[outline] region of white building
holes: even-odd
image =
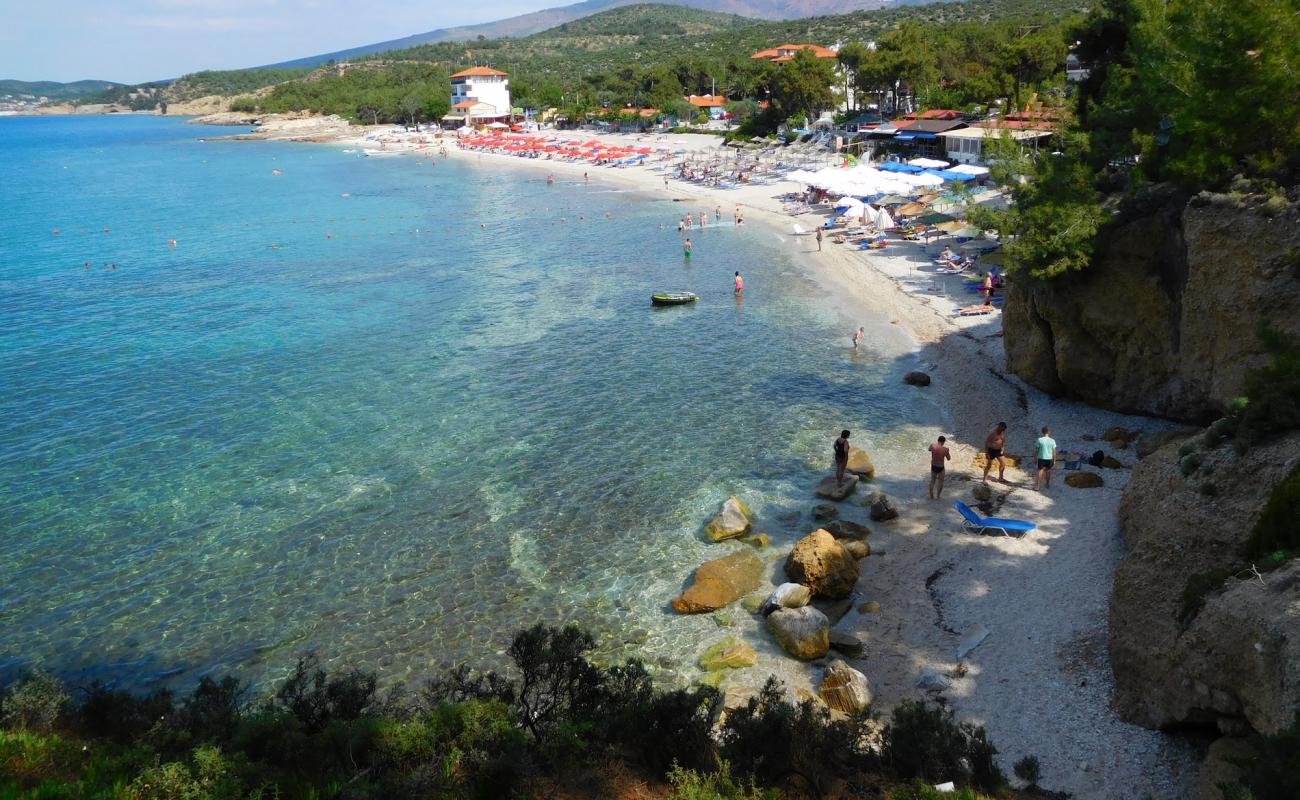
[[[1038,142],[1054,135],[1051,130],[1029,129],[993,129],[977,126],[943,132],[939,135],[943,139],[947,160],[963,164],[982,165],[987,163],[984,157],[983,147],[985,139],[996,139],[1005,133],[1024,147],[1036,147]]]
[[[474,67],[451,75],[451,113],[443,118],[470,124],[475,122],[508,118],[511,113],[511,100],[507,73],[486,67]]]

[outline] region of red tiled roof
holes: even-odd
[[[814,44],[782,44],[775,48],[760,51],[752,55],[751,58],[768,60],[777,63],[781,63],[792,60],[792,55],[781,55],[782,51],[810,50],[817,58],[834,58],[838,56],[836,51]]]
[[[726,98],[722,96],[711,95],[699,96],[692,95],[683,99],[685,99],[694,106],[702,108],[725,106],[727,102]]]
[[[501,77],[508,77],[508,73],[485,67],[478,67],[476,66],[451,75],[452,79],[463,77],[488,77],[492,76]]]
[[[981,127],[993,129],[1026,130],[1038,130],[1051,131],[1055,126],[1050,121],[1044,120],[1033,121],[1004,119],[1002,120],[992,120],[974,123],[973,127]]]
[[[913,120],[926,120],[930,119],[945,120],[951,120],[960,118],[963,114],[958,111],[945,109],[933,109],[922,112],[903,115],[902,119]]]
[[[467,109],[479,105],[479,101],[469,100],[471,101],[465,101],[458,103],[453,106],[454,109]]]

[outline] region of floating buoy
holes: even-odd
[[[177,242],[174,238],[169,241],[170,246],[174,248],[175,247],[177,246]]]
[[[60,235],[60,230],[56,228],[52,232],[53,235]]]

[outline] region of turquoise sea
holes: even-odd
[[[763,529],[785,544],[805,532],[812,485],[828,464],[831,440],[846,425],[880,459],[919,444],[912,425],[929,413],[898,380],[909,360],[885,348],[854,355],[847,344],[852,321],[771,230],[724,224],[694,235],[695,257],[684,261],[674,221],[687,209],[598,182],[546,184],[539,173],[443,159],[365,159],[332,146],[210,140],[237,131],[193,126],[173,118],[0,118],[0,556],[0,673],[37,663],[74,678],[102,677],[133,687],[232,670],[257,683],[284,673],[298,653],[315,648],[328,662],[376,669],[396,683],[460,661],[498,660],[514,630],[540,620],[588,625],[610,657],[637,655],[683,674],[718,629],[708,618],[675,616],[666,605],[698,562],[726,551],[701,539],[702,522],[734,491],[753,501]],[[651,309],[647,296],[662,287],[700,292],[696,307]],[[729,290],[735,268],[747,277],[743,304]]]

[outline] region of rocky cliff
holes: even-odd
[[[1010,369],[1026,381],[1054,394],[1065,394],[1104,408],[1204,422],[1218,415],[1241,390],[1246,372],[1266,362],[1256,334],[1261,318],[1294,335],[1300,335],[1300,203],[1258,195],[1198,195],[1187,200],[1168,190],[1157,190],[1129,204],[1103,236],[1090,269],[1039,284],[1021,280],[1011,287],[1003,316],[1005,345]]]
[[[1194,723],[1216,725],[1223,733],[1274,732],[1291,724],[1300,705],[1300,560],[1256,576],[1241,554],[1275,487],[1300,463],[1300,431],[1237,454],[1229,443],[1208,449],[1200,436],[1166,446],[1137,464],[1120,505],[1122,531],[1129,551],[1116,573],[1110,604],[1110,649],[1116,683],[1116,702],[1123,717],[1151,728]],[[1197,447],[1195,471],[1181,453]]]

